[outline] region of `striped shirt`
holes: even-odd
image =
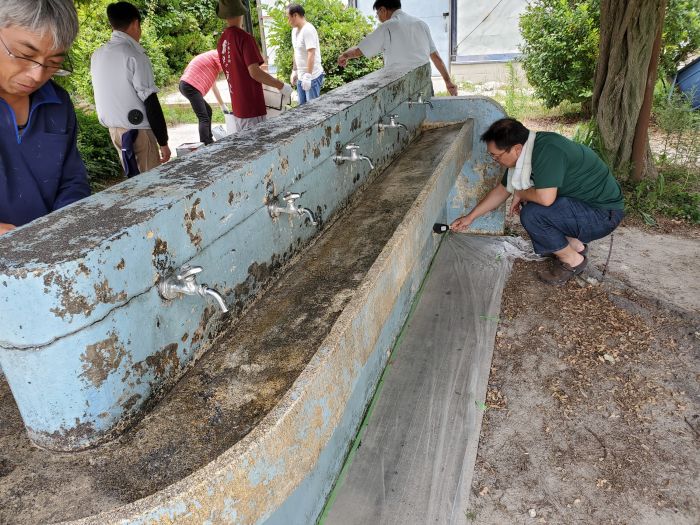
[[[212,87],[215,82],[218,75],[222,70],[221,64],[217,50],[212,50],[196,56],[192,59],[184,71],[180,79],[186,82],[198,90],[202,95],[206,95]]]

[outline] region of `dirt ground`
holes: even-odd
[[[601,285],[591,285],[581,280],[557,288],[541,284],[534,273],[549,263],[517,261],[503,295],[502,314],[495,347],[467,522],[482,524],[700,524],[700,292],[700,272],[696,263],[700,245],[696,229],[682,229],[682,235],[653,233],[631,225],[617,230],[609,276]],[[607,256],[607,239],[592,245],[592,258],[600,267]]]

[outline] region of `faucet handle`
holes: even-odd
[[[356,144],[352,143],[348,143],[345,147],[345,149],[351,151],[360,149],[358,148],[360,147]]]
[[[301,196],[299,193],[286,192],[283,196],[283,200],[286,202],[293,202]]]
[[[199,266],[191,266],[188,264],[182,266],[175,276],[178,281],[184,281],[189,279],[193,279],[195,275],[203,271],[203,268]]]

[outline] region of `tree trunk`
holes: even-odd
[[[635,132],[643,101],[653,46],[658,27],[663,23],[663,0],[601,0],[600,52],[596,70],[592,102],[593,110],[600,132],[605,155],[617,174],[627,174],[631,171],[632,153]],[[647,138],[643,176],[655,176],[656,171]]]

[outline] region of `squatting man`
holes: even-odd
[[[468,214],[455,220],[451,225],[452,231],[465,232],[475,219],[497,208],[513,195],[509,213],[519,213],[521,223],[530,236],[535,253],[543,256],[554,255],[554,261],[549,269],[539,274],[540,279],[549,284],[561,284],[583,271],[587,264],[587,243],[608,236],[622,221],[624,205],[621,188],[608,167],[590,148],[572,141],[556,133],[531,131],[515,119],[507,118],[495,121],[481,137],[491,158],[507,170],[502,179]]]

